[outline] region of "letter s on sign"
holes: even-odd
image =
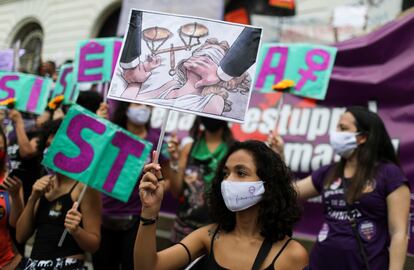
[[[69,157],[59,151],[53,159],[55,166],[61,169],[71,173],[80,173],[86,170],[90,165],[93,159],[94,155],[94,150],[92,146],[80,136],[83,129],[89,129],[96,133],[100,134],[104,133],[106,129],[105,125],[101,123],[95,119],[86,115],[79,114],[75,116],[71,119],[69,124],[67,128],[67,136],[79,147],[80,151],[79,155],[75,157]]]

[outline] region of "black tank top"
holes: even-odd
[[[218,264],[215,259],[214,254],[214,240],[216,235],[219,230],[219,228],[218,227],[215,231],[213,236],[211,242],[210,254],[204,259],[205,258],[201,259],[205,262],[200,263],[200,265],[195,269],[212,270],[230,270],[228,269],[223,267]],[[285,243],[280,250],[276,255],[271,264],[263,270],[274,270],[274,264],[283,251],[291,240],[293,239],[289,238]],[[264,254],[262,254],[260,254],[263,247],[267,244],[265,239],[264,241],[261,248],[258,253],[257,257]],[[267,253],[263,256],[263,261],[267,255]]]
[[[70,234],[67,235],[63,243],[62,247],[58,247],[58,243],[64,230],[65,230],[64,223],[67,211],[71,209],[74,203],[71,197],[71,194],[78,182],[76,182],[72,187],[69,192],[51,201],[47,200],[44,195],[40,199],[36,217],[36,221],[35,225],[37,230],[31,255],[31,259],[49,259],[67,257],[72,255],[83,254],[84,252]]]

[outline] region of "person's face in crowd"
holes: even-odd
[[[353,115],[349,112],[344,112],[346,113],[342,114],[337,125],[337,126],[336,130],[340,132],[345,132],[343,131],[350,132],[357,132],[356,121]]]
[[[223,172],[223,180],[228,180],[240,182],[247,182],[260,181],[260,180],[256,173],[257,168],[254,162],[253,157],[248,151],[244,150],[238,150],[229,156],[225,164]]]
[[[340,132],[351,132],[356,133],[358,132],[356,124],[356,120],[354,116],[349,112],[344,112],[346,113],[342,114],[337,125],[337,126],[336,130]],[[365,143],[368,137],[364,134],[357,134],[356,137],[358,146],[359,145]]]
[[[48,62],[44,62],[46,63],[43,63],[40,70],[41,76],[47,76],[51,77],[55,74],[55,70],[52,64]]]
[[[126,111],[128,121],[130,124],[137,125],[146,125],[147,123],[150,119],[151,112],[151,108],[147,105],[131,103],[128,108],[127,113]]]

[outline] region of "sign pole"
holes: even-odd
[[[84,186],[77,201],[78,205],[78,207],[79,207],[82,200],[84,196],[87,189],[87,185],[85,183]],[[58,244],[58,247],[62,247],[64,241],[68,232],[67,228],[66,230],[65,228],[64,232],[63,232]]]
[[[158,163],[161,150],[162,145],[164,140],[164,137],[166,129],[167,122],[170,114],[170,109],[167,109],[166,115],[164,117],[163,122],[161,127],[161,131],[159,139],[157,146],[156,153],[156,157],[154,161],[153,159],[153,163]]]

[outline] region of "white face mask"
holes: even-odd
[[[251,207],[261,201],[265,190],[263,181],[245,182],[232,181],[228,180],[223,180],[221,183],[221,192],[226,206],[230,211],[235,212],[241,211]]]
[[[357,147],[358,147],[358,145],[356,137],[359,133],[351,132],[346,132],[344,131],[340,132],[336,131],[332,131],[331,133],[330,131],[330,143],[336,154],[337,154],[344,158],[349,158]]]
[[[131,122],[137,125],[143,125],[147,123],[149,119],[151,112],[151,110],[147,107],[131,107],[133,108],[128,108],[126,115]]]

